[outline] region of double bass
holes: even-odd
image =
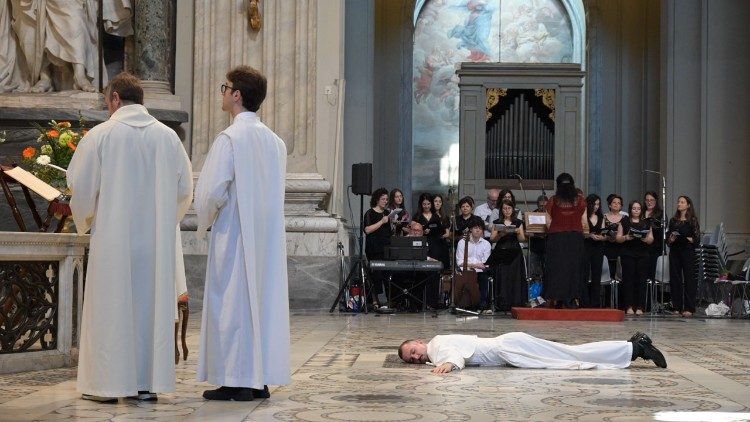
[[[479,304],[480,300],[480,294],[477,274],[474,268],[468,268],[468,249],[470,233],[464,234],[464,259],[463,263],[459,268],[455,275],[454,291],[454,306],[459,308],[470,309],[476,308]]]

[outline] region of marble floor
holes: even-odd
[[[177,392],[159,395],[159,402],[151,404],[122,400],[115,404],[101,404],[80,400],[75,388],[75,367],[0,376],[0,421],[52,420],[237,421],[494,421],[533,421],[556,420],[624,421],[645,420],[677,421],[696,420],[750,420],[750,320],[657,317],[637,317],[618,323],[518,321],[505,316],[463,318],[445,314],[352,315],[322,312],[292,314],[291,323],[293,384],[284,387],[271,386],[271,399],[240,403],[203,401],[200,393],[210,385],[194,381],[200,316],[191,314],[188,337],[191,353],[186,362],[177,364]],[[427,338],[440,333],[473,333],[487,337],[510,331],[523,331],[544,338],[573,344],[597,340],[626,339],[635,331],[646,331],[667,357],[669,369],[662,369],[639,359],[628,370],[534,370],[507,368],[470,368],[443,376],[433,375],[427,366],[400,363],[395,350],[403,339],[416,337]]]

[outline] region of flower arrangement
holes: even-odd
[[[37,142],[42,144],[39,148],[33,147],[27,147],[22,152],[22,162],[35,176],[61,191],[67,190],[66,173],[56,168],[67,169],[79,142],[87,132],[87,128],[80,131],[72,130],[70,121],[57,122],[53,120],[48,123],[49,129],[37,124],[36,126],[40,133]],[[83,128],[84,122],[80,119],[80,127]]]

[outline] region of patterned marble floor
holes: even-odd
[[[516,321],[505,316],[461,318],[447,314],[354,315],[319,313],[292,314],[292,385],[271,388],[272,398],[243,403],[206,402],[200,393],[210,385],[194,381],[200,316],[192,314],[188,339],[191,355],[177,366],[177,392],[160,395],[158,403],[146,404],[125,400],[109,405],[80,400],[75,388],[75,368],[69,368],[0,376],[0,421],[11,421],[72,419],[90,421],[110,420],[199,421],[479,421],[528,421],[561,420],[620,421],[647,420],[675,421],[692,420],[750,420],[750,320],[687,319],[667,317],[638,317],[619,323]],[[441,333],[473,333],[487,337],[510,331],[524,331],[540,337],[573,344],[597,340],[626,339],[636,330],[648,332],[667,357],[669,368],[664,370],[638,359],[630,369],[607,371],[571,371],[500,368],[470,368],[443,376],[432,375],[427,366],[402,364],[396,357],[396,348],[404,338],[429,337]]]

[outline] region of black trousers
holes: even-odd
[[[641,256],[633,256],[625,254],[621,255],[622,271],[621,298],[621,308],[626,309],[631,308],[644,310],[646,303],[646,281],[648,277],[649,260],[649,256],[645,254]]]
[[[377,294],[386,293],[385,282],[390,275],[390,272],[384,271],[373,271],[367,270],[367,276],[370,280],[370,284],[367,288],[367,298],[371,303],[377,301]],[[377,253],[366,253],[368,261],[377,260],[382,260],[384,256],[383,252]]]
[[[594,245],[589,244],[589,242],[585,242],[585,253],[582,271],[582,286],[584,286],[584,293],[581,298],[583,307],[597,308],[601,308],[601,280],[604,252],[603,245],[600,244]]]
[[[618,257],[620,257],[621,250],[621,246],[619,244],[610,242],[605,242],[604,253],[608,260],[609,270],[611,280],[616,278],[617,262]]]
[[[581,284],[581,272],[584,253],[584,238],[582,232],[561,232],[548,235],[546,247],[546,262],[545,267],[547,271],[544,287],[544,297],[549,300],[554,300],[562,304],[568,303],[575,299],[580,299],[582,295]]]
[[[509,262],[501,264],[497,266],[494,286],[495,303],[499,310],[507,311],[512,307],[525,307],[528,303],[528,285],[525,276],[525,272],[522,253],[519,251]]]
[[[671,297],[675,310],[682,311],[688,311],[694,314],[695,310],[697,284],[695,270],[695,249],[691,247],[683,249],[671,249],[669,255],[670,283]]]

